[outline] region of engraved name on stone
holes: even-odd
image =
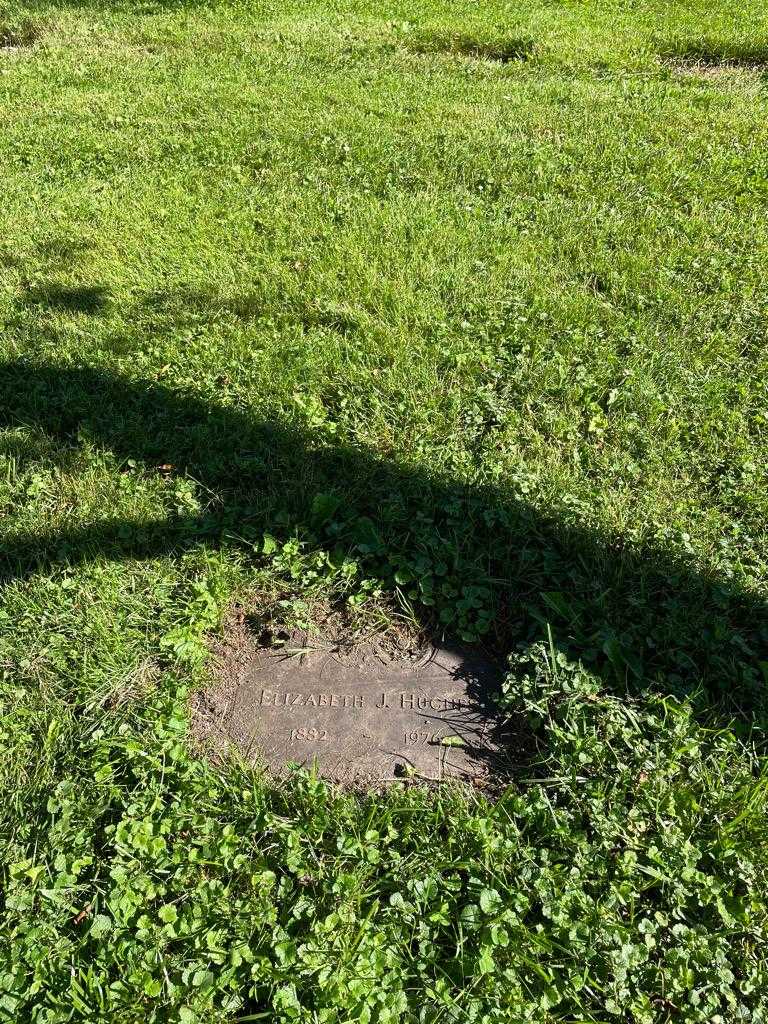
[[[377,701],[367,705],[365,695],[336,693],[312,692],[308,693],[262,689],[259,702],[260,706],[279,707],[323,707],[356,710],[371,706],[379,710],[392,709],[391,696],[386,691],[382,691]],[[435,697],[423,692],[412,692],[402,691],[395,696],[396,706],[404,710],[434,711],[438,712],[457,711],[466,706],[462,698],[446,696]]]
[[[421,780],[476,779],[491,772],[500,750],[500,727],[489,698],[499,687],[503,673],[478,653],[433,645],[417,657],[389,660],[369,658],[353,662],[315,650],[300,659],[256,648],[220,690],[211,692],[200,720],[205,736],[222,749],[231,742],[250,759],[283,775],[297,764],[312,766],[325,777],[359,786],[382,784],[409,775]]]

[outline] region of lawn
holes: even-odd
[[[441,0],[289,0],[285,3],[23,0],[0,12],[0,1021],[326,1024],[768,1022],[768,775],[764,748],[768,701],[768,14],[757,0],[447,4]],[[335,789],[305,770],[278,784],[250,764],[210,762],[189,740],[190,699],[211,676],[212,650],[237,604],[252,623],[310,627],[329,606],[355,631],[394,624],[488,649],[509,660],[500,705],[526,743],[510,783],[492,794],[403,784],[369,795]]]

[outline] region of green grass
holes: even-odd
[[[768,681],[767,544],[768,19],[759,3],[557,3],[458,5],[438,2],[110,3],[25,2],[0,10],[0,510],[3,593],[0,609],[1,871],[0,1014],[13,1021],[324,1022],[758,1022],[768,1017],[764,724]],[[402,788],[369,798],[334,792],[308,774],[278,787],[243,765],[210,766],[187,749],[187,695],[208,678],[208,644],[235,599],[259,613],[277,596],[299,618],[315,600],[332,601],[363,617],[382,604],[438,633],[491,644],[511,658],[504,706],[531,738],[530,755],[500,799]]]

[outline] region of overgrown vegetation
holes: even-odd
[[[758,4],[489,4],[461,11],[435,0],[260,3],[49,3],[0,12],[0,499],[3,595],[0,610],[1,1015],[12,1021],[299,1022],[758,1022],[766,1019],[765,695],[768,679],[766,431],[766,16]],[[362,616],[383,602],[421,627],[510,655],[503,707],[530,740],[529,755],[500,799],[402,785],[368,798],[334,791],[307,772],[279,787],[244,764],[212,765],[189,751],[187,696],[207,678],[209,644],[231,602],[270,593],[297,622],[320,599]]]
[[[400,788],[355,802],[306,774],[278,791],[246,770],[215,771],[187,754],[183,697],[177,677],[163,678],[144,706],[113,709],[69,755],[70,771],[33,806],[39,814],[23,828],[30,855],[8,866],[5,899],[12,943],[3,974],[3,1006],[14,1019],[150,1019],[341,1020],[550,1021],[554,1020],[759,1020],[766,1010],[765,775],[756,758],[729,733],[699,729],[687,709],[668,697],[640,703],[604,696],[594,680],[564,659],[534,648],[516,662],[506,693],[510,713],[525,716],[540,743],[541,759],[494,804],[445,791]],[[87,788],[74,785],[75,770],[91,780]],[[48,727],[46,752],[58,742]]]

